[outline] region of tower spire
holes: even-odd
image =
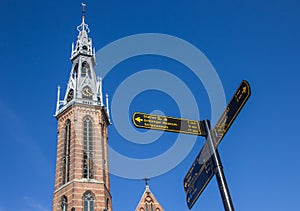
[[[81,3],[81,9],[82,21],[77,28],[78,32],[79,32],[75,44],[72,43],[71,57],[72,67],[67,87],[65,94],[64,100],[60,101],[58,96],[57,104],[56,109],[56,116],[74,102],[84,104],[95,105],[100,106],[104,106],[102,94],[102,83],[101,79],[96,77],[96,74],[94,70],[94,66],[96,65],[95,49],[93,47],[92,43],[92,39],[88,36],[89,30],[88,24],[85,23],[86,5],[85,3]],[[107,109],[107,117],[109,120],[109,112]],[[58,95],[61,93],[58,89]]]
[[[88,34],[90,31],[88,24],[85,23],[85,16],[86,8],[86,4],[83,3],[81,4],[82,8],[82,20],[81,24],[77,26],[77,29],[79,33],[77,37],[77,40],[74,49],[74,44],[72,44],[71,60],[72,60],[80,54],[84,54],[88,56],[92,56],[93,58],[93,62],[95,65],[95,57],[94,52],[92,45],[92,40],[93,39],[89,38]]]

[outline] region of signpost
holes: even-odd
[[[201,136],[205,136],[204,131],[203,124],[201,121],[191,120],[181,118],[177,118],[143,113],[139,112],[135,112],[132,117],[133,124],[138,128],[143,128],[147,129],[160,130],[171,132],[190,134]]]
[[[218,153],[217,148],[223,138],[244,105],[249,98],[251,94],[250,86],[247,81],[242,81],[231,100],[228,104],[225,110],[217,123],[211,133],[212,137],[213,144],[211,150],[207,141],[202,148],[184,179],[184,188],[187,195],[187,206],[191,209],[194,204],[205,188],[212,178],[213,174],[209,176],[202,172],[206,169],[200,168],[200,172],[196,172],[192,169],[198,168],[197,169],[201,166],[212,166],[212,155],[214,150],[216,155]],[[208,129],[207,133],[210,134],[210,128]],[[193,200],[188,200],[190,195]],[[199,187],[194,184],[196,184],[203,185]],[[230,198],[229,191],[228,192],[229,199]],[[220,158],[218,163],[221,163]]]
[[[207,141],[202,148],[196,158],[186,175],[184,179],[184,189],[186,193],[186,199],[189,209],[191,209],[214,175],[216,175],[217,180],[225,211],[233,211],[234,209],[225,177],[217,148],[223,138],[229,129],[239,113],[251,95],[250,85],[247,81],[243,80],[212,131],[208,120],[200,121],[156,115],[135,112],[132,117],[132,121],[136,127],[150,129],[189,134],[201,136],[205,136]]]

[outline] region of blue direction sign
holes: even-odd
[[[184,180],[184,187],[186,194],[186,201],[189,208],[190,210],[192,207],[211,180],[214,175],[213,168],[213,162],[211,158],[210,159],[206,160],[208,156],[207,151],[208,153],[207,146],[207,145],[204,146],[200,152],[193,163],[192,166],[186,176]],[[202,156],[204,155],[205,157]]]
[[[201,165],[201,168],[205,169],[202,171],[200,171],[198,178],[193,185],[194,187],[188,189],[186,193],[186,198],[187,204],[189,209],[191,209],[201,194],[209,183],[211,179],[212,179],[214,175],[212,162],[210,159],[210,161],[206,163]]]
[[[186,193],[187,197],[186,198],[188,206],[190,210],[203,191],[214,175],[213,167],[210,151],[208,147],[207,143],[205,143],[189,170],[184,179],[184,189]],[[251,95],[250,85],[247,81],[243,80],[217,123],[214,128],[213,132],[216,138],[215,149],[218,146],[230,127],[242,108]]]
[[[188,172],[185,177],[184,180],[184,190],[187,192],[189,189],[194,187],[194,183],[195,183],[198,178],[199,180],[199,178],[202,173],[202,171],[206,171],[207,175],[208,174],[207,169],[208,169],[210,165],[209,161],[210,157],[209,151],[207,143],[204,144],[204,145],[197,156]]]

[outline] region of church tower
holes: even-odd
[[[85,22],[85,5],[82,3],[82,22],[77,28],[79,34],[76,43],[72,45],[71,58],[72,65],[66,90],[63,100],[60,99],[60,87],[58,87],[56,110],[55,116],[58,123],[58,135],[56,165],[56,174],[52,210],[57,211],[112,211],[112,203],[110,191],[110,183],[108,161],[108,130],[107,128],[110,123],[108,107],[108,101],[106,95],[106,107],[104,106],[102,92],[102,83],[101,78],[97,78],[94,69],[96,63],[95,50],[92,45],[92,41],[88,34],[90,30],[88,26]]]
[[[136,211],[164,211],[164,210],[157,200],[154,196],[152,192],[151,192],[146,178],[146,183],[145,190],[135,210]]]

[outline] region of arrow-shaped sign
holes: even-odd
[[[213,132],[216,136],[216,142],[217,142],[215,147],[217,148],[223,138],[229,129],[239,113],[249,98],[251,94],[250,86],[248,82],[244,79],[236,91],[219,120],[216,124],[213,130]]]
[[[201,136],[205,136],[202,123],[201,121],[191,120],[181,118],[177,118],[143,113],[139,112],[135,112],[132,117],[133,124],[138,128],[143,128],[147,129],[160,130],[171,132],[190,134]]]

